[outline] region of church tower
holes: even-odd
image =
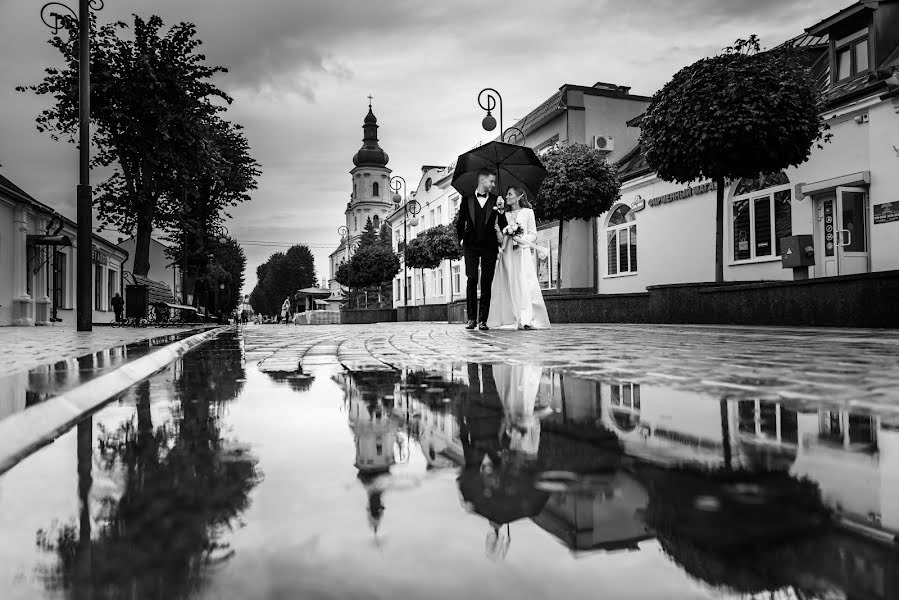
[[[369,109],[363,123],[363,135],[362,146],[353,157],[354,168],[350,171],[352,188],[350,199],[345,211],[347,234],[340,242],[340,246],[331,255],[331,290],[340,290],[333,278],[339,264],[351,257],[351,248],[359,239],[365,227],[367,219],[371,218],[375,228],[379,229],[394,209],[390,187],[390,178],[391,170],[386,166],[389,159],[388,154],[379,146],[377,119],[372,111],[371,96],[369,96]]]

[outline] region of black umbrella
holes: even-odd
[[[490,142],[458,156],[451,185],[464,196],[473,194],[478,184],[478,172],[484,168],[493,168],[497,173],[497,188],[500,195],[510,186],[518,186],[528,191],[533,200],[548,172],[531,148],[499,142]]]
[[[549,494],[534,488],[532,474],[513,468],[508,465],[499,465],[496,471],[489,473],[481,473],[479,467],[469,467],[462,470],[457,481],[463,500],[471,505],[473,511],[496,524],[507,524],[519,519],[531,517],[540,513],[549,498]]]

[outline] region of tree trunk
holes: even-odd
[[[426,293],[425,282],[423,274],[423,268],[420,268],[420,279],[422,290],[422,305],[426,305]]]
[[[719,283],[724,281],[724,275],[723,271],[724,265],[724,237],[723,233],[724,223],[724,179],[720,178],[716,180],[717,190],[716,215],[715,234],[716,240],[715,263],[715,281]]]
[[[449,258],[449,270],[448,272],[450,276],[449,285],[450,296],[448,305],[453,302],[453,279],[452,264],[453,260]]]
[[[152,232],[152,208],[148,206],[144,206],[139,209],[139,213],[137,217],[137,222],[133,268],[133,275],[147,276],[151,265],[149,260],[150,244]]]
[[[556,257],[556,278],[557,276],[556,289],[559,293],[561,289],[561,250],[563,243],[563,221],[559,220],[558,243]]]

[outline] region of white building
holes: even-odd
[[[369,218],[377,230],[394,208],[390,183],[391,169],[386,167],[389,160],[388,154],[379,146],[377,133],[378,127],[376,118],[369,103],[369,110],[364,120],[363,128],[364,134],[362,146],[353,157],[354,168],[350,172],[351,176],[352,190],[345,212],[345,226],[348,234],[342,238],[338,247],[329,257],[329,287],[333,297],[342,297],[341,287],[335,280],[336,268],[351,257],[353,248],[358,242]]]
[[[77,229],[76,223],[64,217],[48,206],[38,201],[0,174],[0,290],[0,325],[58,325],[75,328]],[[123,263],[129,258],[127,252],[95,234],[91,250],[92,262],[92,320],[96,323],[108,323],[114,319],[110,299],[122,290]]]

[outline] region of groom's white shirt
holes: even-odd
[[[481,208],[485,208],[484,207],[486,203],[489,198],[489,192],[487,196],[483,197],[479,196],[475,193],[476,200],[477,200]]]

